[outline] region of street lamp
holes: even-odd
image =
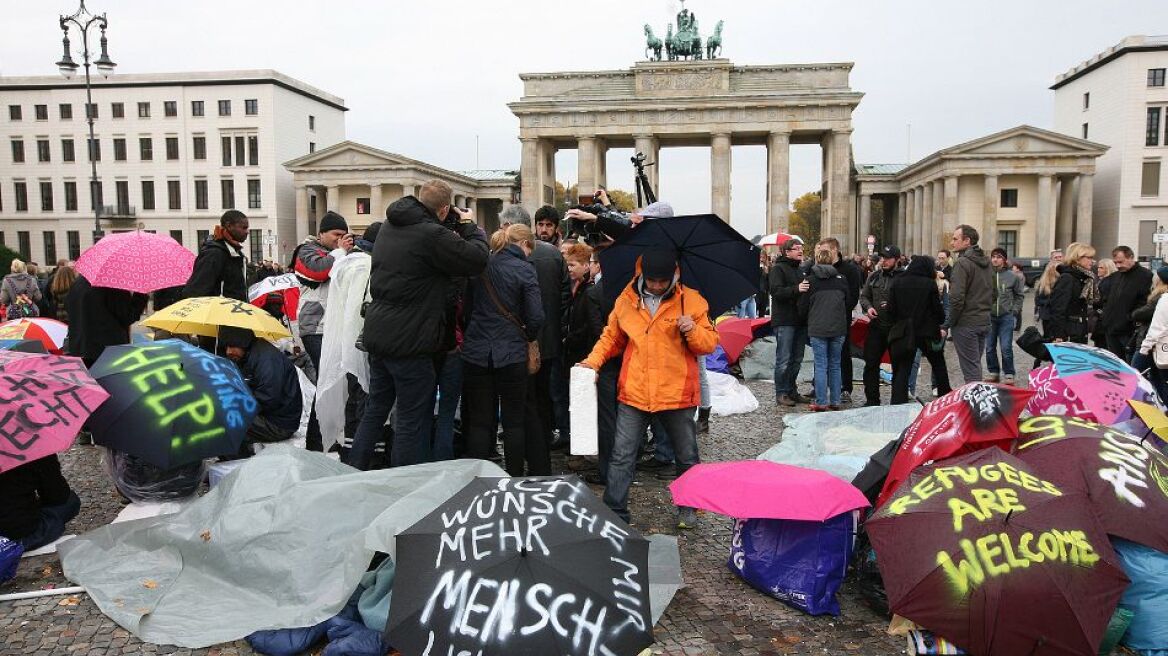
[[[90,194],[94,206],[95,216],[93,239],[95,244],[103,235],[100,221],[101,215],[101,206],[97,201],[99,194],[99,185],[96,169],[94,126],[94,115],[91,91],[89,34],[88,29],[95,24],[101,31],[100,43],[101,49],[100,55],[93,63],[104,78],[112,74],[116,65],[110,58],[107,51],[107,39],[105,33],[107,22],[105,14],[97,15],[91,14],[85,6],[85,1],[81,0],[79,9],[71,16],[60,15],[59,24],[63,32],[63,58],[55,64],[66,79],[72,79],[79,67],[73,60],[70,53],[69,25],[76,26],[82,38],[82,54],[85,73],[86,104],[85,109],[89,131],[88,151],[91,167]]]

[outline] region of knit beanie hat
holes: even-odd
[[[1156,273],[1159,278],[1163,283],[1168,284],[1168,266],[1163,266],[1158,269]]]
[[[370,224],[366,229],[362,237],[365,240],[372,243],[375,243],[378,234],[384,222],[378,221]]]
[[[329,232],[333,230],[341,230],[347,232],[348,228],[347,223],[344,217],[337,213],[329,210],[322,218],[319,224],[318,232],[321,233]]]
[[[661,280],[667,279],[672,280],[678,264],[676,252],[672,249],[658,248],[653,248],[645,251],[642,255],[641,263],[643,276],[648,279]]]

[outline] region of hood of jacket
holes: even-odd
[[[1091,277],[1090,273],[1076,266],[1069,264],[1059,264],[1056,270],[1061,274],[1068,273],[1081,280],[1086,280]]]
[[[989,268],[991,265],[990,259],[981,248],[980,246],[974,245],[961,252],[961,258],[966,259],[975,265],[981,268]]]
[[[402,227],[424,223],[428,221],[437,223],[439,218],[416,198],[412,196],[406,196],[394,202],[386,209],[386,220],[391,224],[398,227]]]
[[[29,273],[26,272],[22,273],[13,273],[6,276],[15,283],[23,283],[30,281],[34,283],[36,282],[36,278]]]
[[[906,274],[924,277],[931,279],[936,278],[936,271],[934,261],[932,257],[921,255],[913,255],[906,269]]]
[[[823,264],[816,264],[811,267],[811,273],[820,279],[829,279],[841,274],[840,273],[835,266]]]

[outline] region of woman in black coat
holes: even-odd
[[[931,365],[939,396],[951,392],[944,356],[944,334],[940,327],[944,323],[945,314],[935,280],[936,273],[934,260],[927,256],[913,256],[904,274],[894,279],[890,288],[887,310],[895,332],[911,332],[912,342],[908,344],[890,344],[893,373],[891,404],[908,403],[908,383],[916,351],[920,350]]]
[[[1094,273],[1094,263],[1095,249],[1089,245],[1075,242],[1067,247],[1064,263],[1058,266],[1059,276],[1053,287],[1048,304],[1050,318],[1047,323],[1050,335],[1056,341],[1067,341],[1085,344],[1090,332],[1089,322],[1100,299],[1098,283]]]
[[[605,326],[604,321],[599,321],[598,313],[592,311],[588,290],[593,286],[590,273],[590,260],[594,249],[586,244],[576,243],[565,249],[565,257],[571,285],[571,296],[568,308],[564,333],[564,345],[565,363],[570,366],[585,359],[591,352]]]
[[[503,430],[506,471],[512,476],[550,475],[549,445],[541,434],[529,435],[525,428],[526,391],[528,384],[528,343],[537,339],[545,319],[535,268],[527,259],[534,248],[534,236],[529,226],[513,224],[491,236],[492,253],[484,272],[469,284],[466,301],[467,323],[461,353],[464,368],[462,422],[468,457],[488,459],[495,444],[495,418],[498,409]]]

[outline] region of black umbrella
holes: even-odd
[[[488,655],[636,654],[653,643],[648,580],[648,542],[610,511],[576,476],[475,479],[432,513],[396,537],[397,575],[385,634],[391,644],[404,654],[470,653]]]
[[[712,214],[657,219],[648,219],[625,233],[600,255],[604,279],[616,284],[604,284],[605,293],[614,301],[635,276],[637,260],[647,248],[676,248],[681,271],[681,283],[700,292],[707,302],[712,316],[717,316],[758,292],[760,279],[759,262],[760,250],[728,224]]]
[[[866,465],[851,481],[852,485],[861,491],[869,501],[874,506],[889,473],[895,456],[901,445],[904,434],[903,430],[901,436],[888,442],[885,446],[871,455]]]

